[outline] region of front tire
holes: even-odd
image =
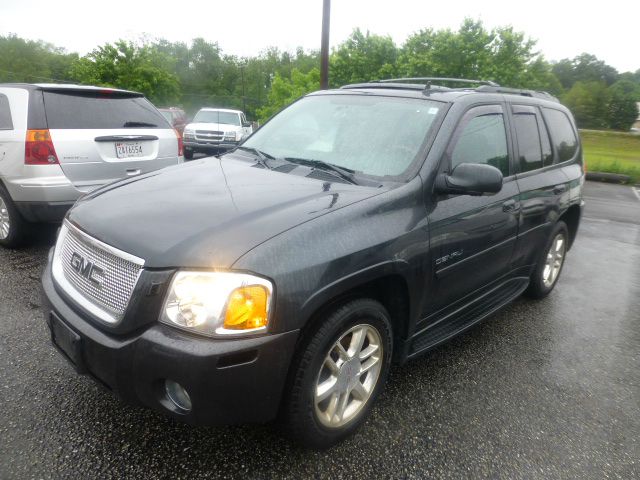
[[[0,246],[8,248],[15,248],[21,246],[24,242],[27,235],[28,225],[19,213],[7,191],[0,184]]]
[[[371,299],[358,299],[345,304],[332,312],[301,346],[292,365],[292,379],[283,410],[284,425],[290,437],[302,446],[314,448],[327,448],[349,436],[364,422],[386,382],[392,357],[393,339],[389,314],[381,304]]]
[[[541,299],[547,296],[553,289],[556,285],[564,264],[568,247],[569,236],[566,224],[562,221],[558,221],[552,230],[546,245],[539,258],[535,269],[531,276],[529,285],[524,294],[530,298],[537,299]]]

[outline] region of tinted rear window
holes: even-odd
[[[4,94],[0,94],[0,130],[9,130],[13,129],[12,119],[11,114],[10,107],[8,99]]]
[[[68,93],[52,92],[44,91],[44,101],[47,120],[49,129],[108,129],[131,128],[171,128],[165,119],[148,100],[142,97],[136,97],[116,96],[112,94],[81,93],[73,92]]]
[[[559,157],[557,162],[563,162],[571,159],[575,156],[578,146],[578,142],[573,128],[567,116],[564,112],[552,109],[543,108],[544,116],[553,142],[558,152]]]
[[[520,171],[525,172],[543,167],[543,162],[539,130],[535,114],[525,113],[519,113],[514,115],[517,138],[519,150],[519,155]]]

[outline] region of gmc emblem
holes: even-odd
[[[83,277],[90,281],[96,288],[101,288],[102,277],[104,270],[93,263],[86,260],[79,254],[75,252],[73,252],[70,262],[71,267]]]

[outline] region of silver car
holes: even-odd
[[[73,85],[41,84],[0,84],[0,246],[11,247],[19,246],[28,235],[30,224],[40,222],[58,222],[79,197],[106,183],[129,176],[133,176],[183,162],[182,139],[158,111],[142,94],[123,90]]]

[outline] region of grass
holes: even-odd
[[[588,130],[580,130],[587,170],[591,172],[603,172],[629,175],[635,183],[640,183],[640,135],[620,132]]]

